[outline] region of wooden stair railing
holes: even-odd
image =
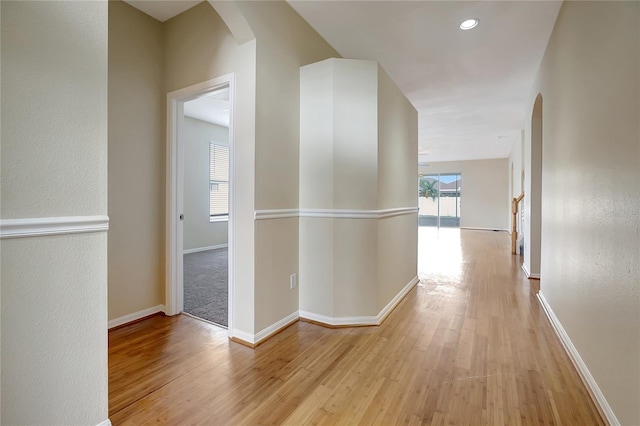
[[[522,192],[517,198],[513,198],[512,203],[512,212],[513,216],[512,221],[512,234],[511,232],[512,239],[511,244],[512,254],[516,254],[516,245],[518,237],[517,226],[517,218],[519,206],[520,201],[524,198],[524,192]]]

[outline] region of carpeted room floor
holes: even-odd
[[[226,327],[228,326],[228,248],[217,249],[187,254],[184,255],[184,312]]]

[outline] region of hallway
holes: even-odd
[[[309,424],[313,423],[368,424],[542,424],[604,424],[535,298],[539,282],[525,280],[516,259],[509,254],[509,234],[502,232],[420,228],[419,251],[419,283],[379,327],[329,329],[305,322],[296,323],[253,350],[228,341],[226,331],[186,316],[155,317],[109,333],[109,412],[113,425],[172,424]]]

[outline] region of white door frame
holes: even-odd
[[[229,85],[230,114],[229,133],[230,167],[228,241],[228,330],[231,337],[233,313],[233,306],[235,283],[234,279],[235,195],[235,143],[234,134],[235,96],[234,73],[225,75],[174,91],[167,93],[167,150],[166,203],[167,208],[165,241],[166,245],[165,296],[165,315],[176,315],[182,312],[184,303],[183,284],[183,221],[179,218],[183,213],[184,173],[184,145],[180,137],[184,124],[184,102],[201,97],[218,89],[222,86]]]

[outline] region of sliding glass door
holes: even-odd
[[[447,227],[460,227],[461,185],[461,177],[460,173],[449,173],[443,174],[420,175],[419,180],[419,225],[424,226]]]

